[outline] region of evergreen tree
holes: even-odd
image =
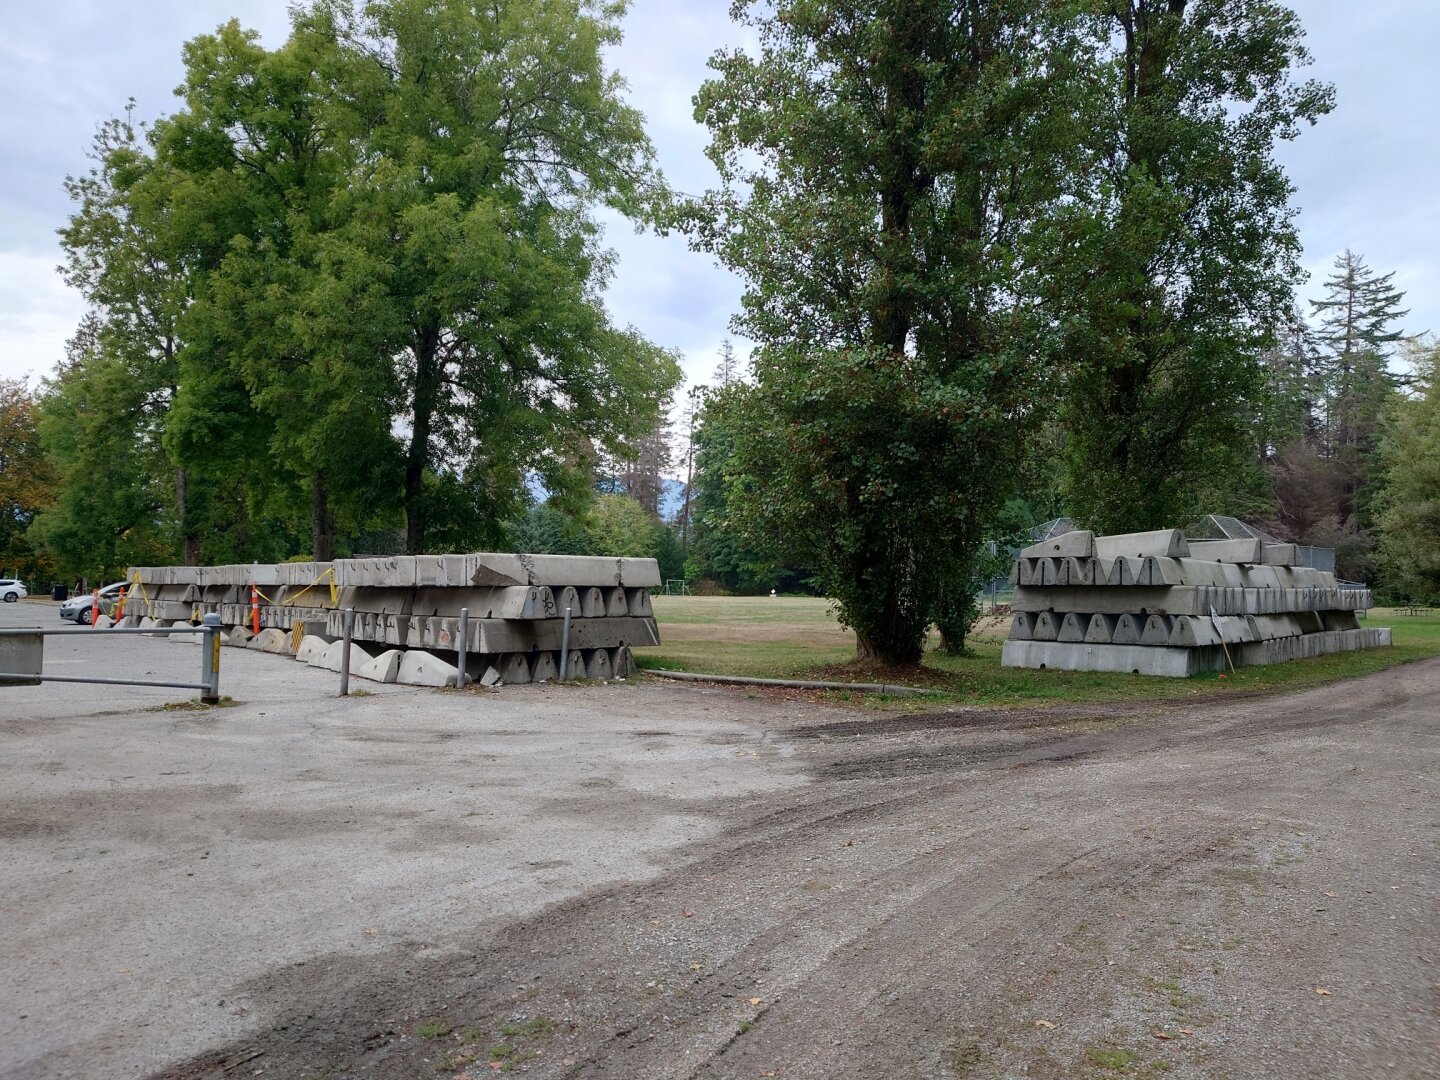
[[[1315,336],[1324,350],[1320,376],[1326,393],[1328,448],[1332,454],[1372,448],[1377,427],[1388,404],[1389,391],[1397,382],[1387,369],[1391,346],[1403,337],[1395,324],[1409,312],[1400,308],[1405,293],[1393,287],[1394,274],[1376,275],[1357,254],[1348,249],[1335,259],[1335,273],[1324,282],[1325,297],[1311,302],[1312,313],[1321,320]]]

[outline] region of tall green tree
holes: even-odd
[[[1083,196],[1072,205],[1068,227],[1057,234],[1056,297],[1064,315],[1070,365],[1063,418],[1068,437],[1065,490],[1072,515],[1099,531],[1130,531],[1180,523],[1213,508],[1197,505],[1200,492],[1211,498],[1215,476],[1242,472],[1251,460],[1249,426],[1265,383],[1259,357],[1286,321],[1299,268],[1291,185],[1273,155],[1276,141],[1290,139],[1332,107],[1331,88],[1293,75],[1310,60],[1296,14],[1276,0],[1102,0],[1089,6],[1094,55],[1091,87],[1073,100],[1083,116],[1090,159]]]
[[[1403,336],[1396,323],[1409,312],[1400,308],[1405,293],[1393,286],[1394,273],[1378,275],[1367,266],[1360,255],[1348,249],[1335,258],[1335,272],[1323,282],[1324,298],[1311,302],[1312,314],[1320,319],[1316,336],[1323,350],[1321,374],[1328,405],[1327,425],[1331,452],[1369,442],[1386,407],[1389,390],[1396,384],[1387,367],[1392,345]]]
[[[1385,573],[1386,590],[1403,599],[1440,601],[1440,347],[1431,339],[1411,350],[1415,372],[1414,395],[1398,403],[1382,442],[1382,458],[1385,469],[1384,488],[1379,500],[1380,561]]]
[[[701,87],[695,115],[711,129],[710,156],[725,183],[691,211],[695,238],[743,276],[747,286],[737,327],[755,342],[753,387],[738,387],[732,508],[750,535],[815,568],[818,582],[857,634],[857,658],[902,665],[920,660],[928,625],[939,622],[953,647],[963,640],[977,555],[1010,483],[1037,395],[1046,323],[1033,302],[1041,254],[1035,224],[1064,194],[1073,137],[1066,100],[1076,48],[1057,7],[1019,0],[956,3],[937,0],[786,0],[772,5],[737,3],[732,12],[758,37],[758,50],[719,52],[710,62],[718,76]]]
[[[642,219],[662,186],[639,114],[624,103],[620,78],[606,70],[601,52],[618,41],[623,4],[595,5],[567,0],[504,0],[483,6],[460,0],[317,0],[313,8],[296,12],[295,34],[333,61],[325,70],[334,135],[357,148],[357,165],[347,177],[346,214],[325,238],[328,257],[353,270],[336,281],[329,298],[335,304],[365,303],[365,338],[393,359],[401,403],[395,421],[406,430],[401,483],[409,551],[428,549],[440,515],[468,509],[476,539],[493,541],[525,504],[527,477],[537,472],[552,493],[585,485],[595,451],[614,453],[655,426],[662,397],[680,378],[677,361],[633,330],[613,326],[599,295],[612,270],[594,213],[602,205]]]
[[[32,577],[48,566],[26,534],[37,513],[53,500],[54,475],[41,444],[38,431],[38,411],[35,399],[25,380],[0,379],[0,574],[16,574]]]
[[[66,359],[42,387],[36,424],[39,439],[56,480],[55,497],[36,513],[26,534],[52,557],[61,575],[111,581],[129,565],[172,562],[180,549],[176,546],[174,477],[155,428],[154,385],[110,351],[104,339],[105,320],[94,314],[87,317],[67,345]]]
[[[174,199],[192,236],[214,237],[216,242],[197,252],[196,298],[182,319],[181,388],[166,436],[177,457],[217,480],[234,477],[260,505],[309,525],[311,556],[327,560],[335,555],[337,521],[353,532],[388,506],[398,507],[399,446],[390,429],[398,391],[383,340],[366,331],[376,314],[352,276],[367,270],[332,254],[329,232],[346,218],[354,148],[330,132],[328,89],[319,72],[334,60],[311,36],[298,35],[272,52],[233,22],[186,44],[185,108],[155,127],[156,160],[174,177]]]
[[[68,362],[46,391],[47,438],[53,445],[77,446],[76,454],[62,454],[58,479],[62,493],[75,486],[88,494],[73,501],[64,497],[46,518],[44,531],[80,540],[95,528],[106,531],[91,538],[99,551],[112,550],[113,530],[136,530],[175,542],[185,562],[198,562],[204,525],[195,508],[193,477],[165,453],[162,438],[179,386],[180,321],[193,296],[194,276],[189,243],[178,238],[165,177],[146,148],[144,131],[130,122],[114,118],[100,126],[91,149],[92,169],[80,176],[67,178],[65,186],[76,208],[61,232],[65,281],[84,296],[92,309],[79,330]],[[110,443],[122,437],[137,445],[125,458],[138,469],[133,482],[148,495],[128,501],[113,484],[113,457],[88,451],[99,441]],[[68,507],[86,505],[85,514],[62,521]]]

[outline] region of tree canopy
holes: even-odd
[[[233,21],[186,44],[182,107],[144,132],[118,120],[102,129],[93,173],[69,182],[77,210],[62,233],[69,277],[95,309],[83,359],[53,383],[46,411],[55,447],[87,445],[82,429],[132,442],[121,455],[72,454],[61,470],[62,498],[41,531],[103,546],[98,525],[178,544],[187,560],[272,556],[308,533],[310,555],[328,559],[358,535],[401,525],[405,551],[499,543],[506,523],[525,509],[533,483],[582,498],[598,455],[624,456],[651,431],[680,372],[673,355],[611,321],[602,297],[613,266],[595,213],[602,205],[646,222],[665,191],[638,113],[624,102],[620,78],[606,69],[603,50],[618,41],[621,7],[552,0],[512,0],[481,6],[458,0],[321,0],[294,8],[290,39],[272,51]],[[108,504],[104,515],[81,509],[71,489]],[[131,483],[120,484],[105,468],[131,458]],[[121,384],[108,397],[94,392],[110,371]]]

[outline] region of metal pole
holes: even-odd
[[[468,611],[467,606],[460,609],[459,617],[457,659],[458,672],[457,679],[457,688],[463,688],[467,680]]]
[[[572,611],[571,607],[567,606],[564,613],[562,631],[562,646],[558,674],[558,681],[562,682],[566,680],[569,655],[569,644],[571,615]]]
[[[343,627],[340,681],[340,696],[348,696],[349,690],[350,661],[354,619],[354,610],[353,607],[344,609],[343,618]]]
[[[220,635],[221,619],[217,613],[203,616],[204,634],[202,641],[203,648],[201,681],[205,687],[201,695],[202,704],[217,706],[220,702],[219,682],[220,672]]]

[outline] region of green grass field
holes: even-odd
[[[971,655],[953,658],[935,651],[928,653],[921,669],[904,682],[941,691],[935,700],[945,703],[1012,704],[1148,699],[1163,700],[1248,691],[1298,689],[1381,670],[1401,663],[1440,655],[1440,615],[1416,616],[1380,608],[1370,612],[1367,625],[1392,626],[1395,644],[1391,648],[1339,654],[1272,666],[1242,668],[1224,679],[1214,673],[1181,680],[1118,674],[1003,669],[998,661],[1009,618],[982,622],[971,642]],[[836,624],[829,601],[811,598],[654,597],[662,645],[636,651],[639,666],[718,674],[772,677],[817,677],[868,682],[875,674],[854,666],[854,635]]]

